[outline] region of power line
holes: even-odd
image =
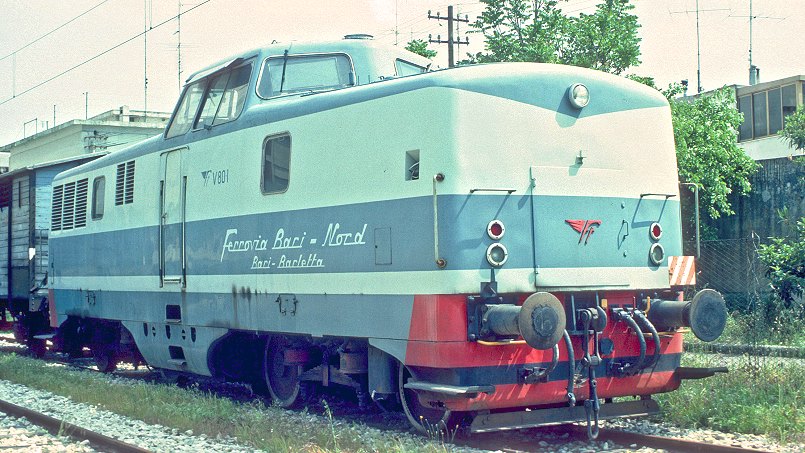
[[[194,6],[175,16],[169,18],[150,28],[150,30],[145,30],[104,51],[97,54],[82,62],[77,64],[62,72],[11,97],[0,102],[1,106],[56,79],[104,55],[142,36],[151,30],[156,29],[189,12],[213,0],[204,0],[204,1]]]
[[[62,24],[39,37],[19,48],[4,56],[0,58],[0,61],[12,56],[30,46],[50,35],[62,28],[78,19],[87,14],[93,10],[101,6],[110,0],[104,0],[99,3],[75,17]]]

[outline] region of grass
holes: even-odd
[[[195,435],[205,434],[209,437],[224,436],[236,437],[241,444],[272,452],[308,451],[325,453],[330,452],[449,452],[451,447],[442,442],[432,441],[403,433],[387,432],[364,426],[335,419],[326,404],[324,416],[306,412],[291,412],[256,401],[246,404],[204,393],[195,389],[182,389],[172,385],[154,384],[138,381],[113,381],[102,375],[73,369],[55,367],[44,362],[10,354],[0,354],[0,378],[67,397],[74,401],[88,404],[152,424],[158,424],[184,432],[191,429]]]
[[[663,409],[663,418],[681,427],[696,428],[709,428],[723,431],[766,435],[782,443],[805,443],[805,396],[802,383],[805,379],[805,360],[762,357],[728,357],[716,355],[687,353],[683,358],[682,366],[711,367],[728,365],[729,373],[717,375],[706,379],[684,381],[679,391],[655,396]]]
[[[753,344],[776,345],[805,348],[805,329],[802,329],[800,320],[802,316],[798,310],[782,310],[772,319],[766,319],[759,313],[731,313],[728,318],[724,333],[717,339],[715,343],[728,344]],[[694,338],[691,333],[686,341]]]

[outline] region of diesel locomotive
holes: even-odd
[[[430,61],[399,48],[383,46],[363,35],[332,42],[276,44],[241,54],[196,72],[187,81],[164,134],[59,174],[53,181],[48,302],[54,347],[72,353],[89,346],[100,369],[110,372],[120,360],[141,361],[158,368],[251,382],[285,408],[303,404],[324,385],[353,389],[360,403],[401,408],[417,430],[463,425],[478,432],[582,421],[594,437],[600,419],[656,413],[652,394],[675,390],[683,379],[709,376],[718,370],[680,368],[683,329],[708,342],[720,336],[727,316],[722,296],[706,289],[685,300],[670,280],[681,255],[680,195],[670,111],[666,99],[657,91],[621,77],[582,68],[530,63],[490,64],[429,71]]]

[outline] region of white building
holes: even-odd
[[[744,114],[744,121],[739,130],[739,146],[752,158],[757,161],[789,157],[803,154],[802,150],[798,151],[791,149],[778,133],[784,126],[786,117],[796,111],[798,106],[805,104],[805,93],[803,86],[805,75],[798,75],[779,80],[761,83],[750,86],[734,86],[739,111]]]
[[[116,110],[109,111],[85,120],[72,120],[10,144],[0,147],[0,154],[9,153],[8,168],[13,170],[76,157],[83,157],[97,153],[104,154],[162,133],[170,115],[162,112],[148,112],[129,110],[128,106],[123,106]]]

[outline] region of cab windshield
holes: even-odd
[[[299,55],[270,57],[264,62],[257,90],[258,95],[264,98],[268,98],[285,94],[341,88],[354,85],[351,62],[348,56],[344,54],[328,54],[324,55]]]

